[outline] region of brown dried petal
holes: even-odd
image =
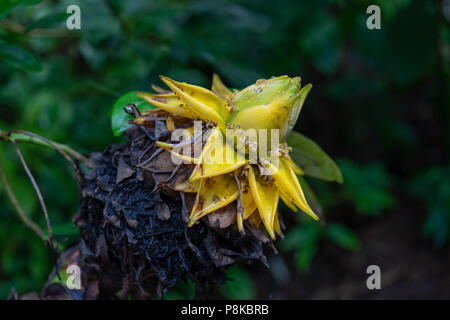
[[[170,209],[168,205],[164,202],[159,202],[157,206],[156,213],[158,218],[163,221],[170,219]]]
[[[233,202],[226,206],[208,215],[208,221],[211,227],[223,229],[228,227],[234,223],[236,219],[237,209],[236,205],[236,201],[233,201]]]

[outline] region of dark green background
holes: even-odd
[[[443,1],[396,0],[384,1],[254,0],[228,1],[123,1],[115,0],[75,1],[0,0],[0,130],[18,128],[35,132],[55,141],[66,143],[82,152],[101,151],[109,144],[120,140],[112,136],[108,111],[119,96],[131,90],[149,90],[151,82],[160,85],[158,75],[163,74],[178,80],[209,87],[213,72],[218,72],[229,87],[242,88],[261,78],[282,75],[301,76],[304,82],[314,84],[295,129],[314,140],[338,162],[346,180],[342,186],[309,180],[324,208],[328,226],[312,225],[308,220],[288,218],[289,227],[282,257],[297,267],[297,272],[308,272],[313,257],[324,247],[336,245],[344,250],[365,250],[365,244],[358,239],[364,231],[358,223],[371,224],[402,211],[415,212],[420,218],[421,226],[409,226],[409,219],[404,219],[404,229],[413,228],[430,250],[446,250],[450,224],[449,107],[450,46],[449,17],[445,18]],[[40,240],[20,222],[0,184],[0,297],[5,298],[13,286],[21,292],[40,289],[54,264],[49,251]],[[70,218],[77,210],[77,192],[71,169],[60,156],[49,150],[23,145],[21,149],[42,190],[58,240],[73,239],[77,232],[70,224]],[[0,156],[8,178],[24,209],[44,229],[45,223],[38,201],[11,145],[0,143]],[[221,293],[230,298],[255,298],[260,291],[244,267],[230,269],[230,275],[240,281]],[[77,3],[81,9],[81,30],[71,31],[65,28],[66,7]],[[366,29],[366,7],[376,3],[381,7],[382,30]],[[267,277],[267,287],[274,280]],[[442,251],[432,251],[439,257]]]

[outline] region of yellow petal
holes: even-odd
[[[172,117],[168,116],[166,122],[166,126],[170,132],[174,131],[175,129],[175,125],[174,121]]]
[[[274,229],[275,231],[278,236],[282,236],[281,228],[280,226],[279,219],[278,215],[279,217],[278,211],[277,211],[274,218]]]
[[[256,210],[252,213],[254,214],[251,214],[250,219],[253,225],[257,228],[259,228],[261,221],[261,220],[258,210]]]
[[[236,218],[237,222],[238,229],[239,233],[243,236],[245,235],[245,232],[243,224],[243,217],[240,212],[237,212]]]
[[[193,180],[201,178],[210,177],[232,172],[247,163],[245,156],[237,152],[226,142],[220,129],[216,127],[210,135],[202,150],[201,159],[200,163],[196,167],[193,172],[190,179]],[[227,154],[233,157],[228,156],[231,159],[227,159]]]
[[[308,204],[306,198],[304,194],[301,186],[292,168],[290,168],[291,177],[295,184],[297,191],[298,195],[299,193],[302,202],[296,205],[303,211],[309,215],[315,220],[319,220],[319,218],[313,211]]]
[[[304,195],[301,187],[295,174],[286,157],[280,157],[278,169],[271,164],[265,163],[271,175],[284,198],[289,201],[293,203],[313,218],[313,219],[318,220],[318,217],[309,206]]]
[[[152,94],[144,92],[138,92],[137,95],[146,101],[162,110],[174,115],[191,119],[199,118],[199,115],[185,105],[176,95],[172,93],[166,94]]]
[[[256,204],[253,198],[250,188],[249,181],[247,180],[241,180],[241,199],[244,210],[243,215],[244,220],[248,219],[253,213],[256,209]]]
[[[156,85],[152,84],[151,86],[154,91],[160,94],[167,94],[172,92],[168,90],[166,90]]]
[[[188,193],[196,193],[199,191],[200,185],[200,180],[193,181],[189,181],[189,179],[187,178],[183,180],[177,180],[174,184],[173,189],[177,191],[180,191]]]
[[[259,179],[256,178],[254,170],[250,165],[249,174],[249,182],[252,195],[258,209],[258,211],[262,221],[266,228],[271,238],[275,239],[273,224],[279,198],[279,191],[274,183],[265,183]]]
[[[233,175],[229,174],[225,175],[202,179],[200,182],[199,192],[197,194],[193,208],[188,221],[188,226],[191,226],[200,218],[218,209],[227,205],[233,201],[236,200],[239,194],[239,190]]]
[[[173,150],[176,146],[176,145],[163,142],[157,140],[156,145],[159,147],[170,152],[173,155],[184,161],[196,164],[199,163],[199,159],[183,155]]]
[[[238,212],[237,219],[238,229],[242,235],[244,233],[243,222],[249,218],[256,210],[256,204],[251,193],[250,187],[248,179],[239,179],[240,183],[240,199],[242,207],[242,211],[243,212]],[[239,206],[237,210],[239,211]]]
[[[265,105],[256,105],[240,111],[235,111],[230,121],[230,124],[237,125],[244,130],[252,129],[256,130],[263,129],[267,130],[267,140],[270,145],[272,129],[280,129],[279,134],[281,133],[283,126],[287,126],[287,121],[288,115],[286,110],[278,107],[278,105],[270,104]]]
[[[161,80],[193,111],[203,120],[215,122],[223,129],[225,128],[225,123],[224,118],[228,118],[227,111],[222,101],[211,91],[201,87],[175,81],[167,77],[161,76]]]
[[[280,196],[282,200],[286,205],[286,206],[294,212],[297,212],[298,210],[298,209],[294,204],[292,201],[290,201],[288,197],[283,194],[280,189]]]
[[[304,175],[304,171],[288,156],[286,156],[287,162],[288,162],[290,167],[294,170],[294,173],[298,175]]]
[[[223,83],[218,74],[214,73],[213,75],[212,84],[212,90],[217,96],[223,100],[224,100],[229,97],[232,93]]]

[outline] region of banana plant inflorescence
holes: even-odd
[[[171,153],[174,159],[182,160],[192,168],[187,179],[175,184],[176,191],[196,194],[188,222],[189,227],[208,214],[233,211],[239,231],[245,233],[244,223],[250,223],[257,228],[262,223],[272,239],[281,234],[280,222],[277,209],[280,198],[291,209],[296,212],[301,210],[317,221],[319,218],[308,203],[297,175],[305,174],[303,166],[295,164],[290,155],[291,148],[286,141],[299,134],[294,132],[290,136],[312,84],[301,86],[301,78],[284,76],[276,77],[266,80],[262,79],[240,91],[228,89],[216,74],[214,76],[211,90],[202,87],[180,82],[161,75],[161,79],[171,91],[152,86],[157,93],[138,92],[136,95],[158,109],[144,111],[132,121],[136,124],[143,124],[149,115],[158,112],[167,114],[166,127],[173,133],[177,130],[183,130],[184,140],[179,143],[170,143],[159,141],[157,145]],[[315,160],[331,167],[335,177],[326,176],[325,179],[341,182],[342,176],[332,160],[316,145],[312,142],[306,146],[320,152]],[[194,153],[189,147],[188,152],[176,147],[196,144],[200,138],[200,153]],[[195,120],[200,121],[201,139],[194,125]],[[302,136],[299,143],[310,140]]]

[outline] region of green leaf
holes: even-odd
[[[194,299],[195,295],[195,283],[190,281],[187,281],[179,280],[175,286],[175,287],[171,288],[164,294],[164,298],[165,300],[169,300]]]
[[[304,193],[308,203],[315,213],[320,216],[322,215],[323,211],[322,207],[315,193],[306,181],[304,177],[300,175],[297,175],[297,177]]]
[[[76,227],[73,222],[68,222],[59,224],[55,225],[52,225],[52,231],[54,236],[60,236],[77,235],[80,233],[79,228]],[[48,230],[44,230],[44,236],[47,237],[48,235]]]
[[[325,235],[332,241],[336,244],[347,250],[354,251],[360,248],[361,244],[356,234],[346,227],[340,224],[335,223],[331,223],[325,226]]]
[[[304,247],[312,246],[316,245],[317,242],[321,233],[321,226],[315,222],[310,224],[306,224],[301,226],[297,226],[288,231],[285,237],[280,243],[280,248],[285,251],[293,250]]]
[[[338,65],[342,50],[343,41],[339,23],[334,17],[323,10],[317,10],[313,17],[311,22],[305,25],[304,32],[300,37],[300,45],[303,50],[309,57],[312,62],[319,70],[326,74],[330,74],[334,72]]]
[[[12,67],[24,70],[37,71],[41,69],[41,65],[38,59],[31,53],[25,49],[21,47],[9,44],[4,43],[0,43],[0,60],[4,61]]]
[[[26,31],[27,32],[34,29],[39,28],[49,28],[57,25],[60,24],[67,19],[68,15],[65,11],[61,13],[56,13],[47,15],[33,22],[27,26]]]
[[[317,250],[317,246],[313,245],[309,246],[303,247],[295,253],[295,264],[300,273],[307,272],[309,271],[312,260],[314,257]]]
[[[395,203],[395,199],[390,192],[393,178],[381,163],[372,163],[364,165],[358,165],[348,159],[339,159],[338,162],[346,181],[341,190],[341,194],[340,199],[344,199],[353,203],[358,212],[375,216],[387,209],[391,208]]]
[[[1,0],[0,3],[0,20],[10,13],[16,6],[21,5],[34,5],[42,1],[40,0]]]
[[[287,142],[293,149],[290,154],[295,163],[301,167],[305,174],[316,178],[328,181],[335,181],[339,183],[343,182],[342,174],[339,168],[336,164],[314,141],[295,131],[292,131],[288,137]]]
[[[229,268],[226,272],[226,277],[232,279],[232,280],[226,282],[226,285],[220,286],[220,290],[224,296],[228,299],[235,300],[247,300],[256,298],[256,289],[252,278],[248,272],[244,269],[236,265]]]
[[[450,208],[450,178],[450,166],[442,167],[436,166],[430,168],[414,177],[410,183],[410,188],[413,195],[422,202],[428,214],[424,222],[423,229],[424,234],[433,238],[434,246],[441,247],[450,239],[449,235],[450,225],[450,211],[447,209]]]
[[[139,91],[131,91],[121,96],[114,104],[111,110],[110,117],[111,115],[111,124],[113,133],[115,136],[119,136],[131,126],[128,122],[132,117],[124,111],[124,107],[130,104],[135,104],[137,108],[141,111],[152,109],[156,109],[156,107],[148,103],[144,100],[138,97],[136,94]]]
[[[58,283],[64,285],[62,286],[67,286],[68,280],[70,276],[66,271],[65,269],[61,268],[59,271],[60,279],[59,277],[55,275],[55,276],[51,281],[50,283]]]

